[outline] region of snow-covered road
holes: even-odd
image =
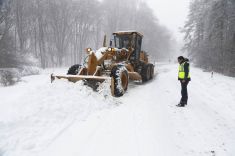
[[[127,92],[122,98],[113,98],[105,91],[97,93],[79,83],[75,85],[65,81],[57,82],[53,84],[48,83],[48,72],[38,76],[25,77],[23,82],[13,87],[4,88],[0,88],[0,97],[1,101],[0,106],[0,156],[49,156],[53,155],[60,156],[154,156],[215,156],[235,156],[235,79],[216,74],[211,78],[211,74],[196,68],[191,68],[192,81],[189,85],[189,99],[188,106],[184,108],[175,107],[180,98],[180,85],[177,79],[177,64],[159,64],[156,69],[158,73],[152,81],[142,85],[131,83]]]

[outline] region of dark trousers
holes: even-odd
[[[189,82],[187,79],[185,82],[182,82],[182,80],[180,80],[181,84],[181,97],[182,95],[180,102],[182,104],[187,104],[188,98],[187,86]]]

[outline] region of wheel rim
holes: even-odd
[[[128,78],[126,74],[124,73],[122,73],[121,76],[121,84],[123,89],[126,90],[127,88],[128,82]]]

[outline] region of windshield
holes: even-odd
[[[115,42],[115,47],[120,48],[118,49],[124,48],[128,49],[130,46],[130,41],[129,43],[130,39],[129,37],[131,36],[125,35],[119,36],[121,35],[116,35],[114,36]]]

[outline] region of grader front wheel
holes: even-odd
[[[113,93],[115,97],[119,97],[124,95],[124,94],[127,90],[128,89],[128,85],[129,79],[127,69],[126,70],[125,66],[117,66],[113,67],[113,68],[111,72],[111,77],[112,77],[114,82],[113,83]]]

